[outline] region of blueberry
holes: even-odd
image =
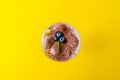
[[[59,41],[62,43],[65,43],[66,39],[64,37],[60,37]]]
[[[57,35],[55,36],[59,38],[63,36],[63,33],[58,31],[56,34]]]
[[[59,39],[59,38],[55,36],[54,39],[54,41],[58,41]]]

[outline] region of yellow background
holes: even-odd
[[[0,62],[0,80],[120,80],[120,0],[4,0],[0,2],[0,20],[1,18],[0,25]],[[77,56],[70,60],[66,62],[56,62],[46,57],[42,51],[40,46],[41,36],[46,27],[51,24],[55,22],[60,22],[65,22],[74,26],[79,33],[81,38],[81,47],[79,52]]]

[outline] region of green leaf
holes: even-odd
[[[60,54],[60,41],[58,41],[58,51]]]

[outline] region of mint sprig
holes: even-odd
[[[60,54],[60,41],[58,41],[58,51]]]

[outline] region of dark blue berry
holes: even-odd
[[[59,39],[59,38],[55,36],[54,39],[54,41],[58,41]]]
[[[65,43],[66,39],[64,37],[60,37],[59,41],[62,43]]]
[[[63,33],[58,31],[56,34],[57,35],[55,36],[59,38],[63,36]]]

